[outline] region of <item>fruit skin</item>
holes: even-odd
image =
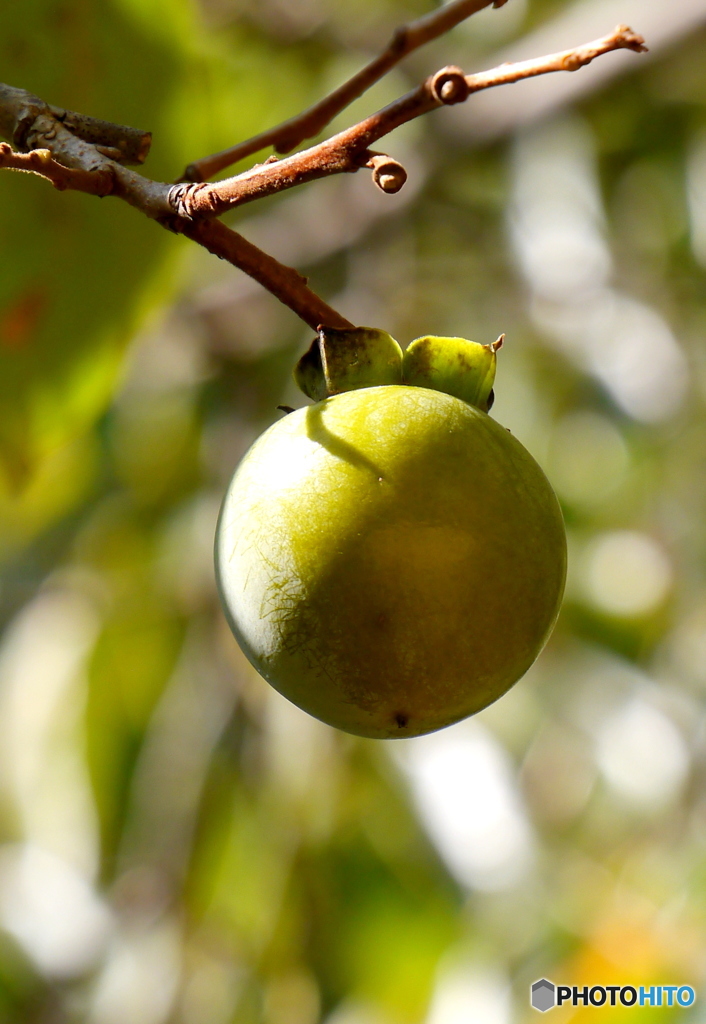
[[[293,413],[271,426],[254,444],[235,473],[222,508],[216,539],[217,579],[231,628],[252,665],[282,694],[317,718],[353,734],[381,738],[412,736],[434,731],[478,711],[497,699],[526,672],[546,642],[558,613],[565,579],[566,547],[561,510],[545,475],[523,446],[504,428],[481,411],[452,396],[425,388],[387,385],[344,393]]]

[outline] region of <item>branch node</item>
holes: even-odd
[[[467,99],[470,90],[464,72],[456,66],[448,66],[438,71],[432,78],[430,84],[430,90],[435,100],[440,104],[449,105],[463,102]]]
[[[408,31],[407,26],[400,26],[393,33],[389,47],[389,52],[396,57],[400,58],[405,55],[408,43]]]
[[[185,169],[182,177],[177,184],[186,183],[201,183],[204,179],[196,162],[188,165]]]
[[[560,61],[561,69],[570,72],[578,70],[587,64],[591,62],[591,56],[583,55],[575,51],[574,53],[568,54]]]
[[[177,216],[186,220],[193,220],[196,216],[212,214],[222,212],[218,207],[217,203],[213,202],[214,193],[208,183],[189,183],[183,182],[172,186],[169,191],[167,199]]]
[[[646,46],[644,38],[626,25],[622,24],[616,27],[616,37],[622,44],[626,48],[631,49],[639,53],[649,52],[649,48]]]
[[[49,165],[52,163],[52,154],[50,150],[46,148],[41,148],[29,152],[26,156],[27,163],[40,169]],[[3,154],[8,156],[11,151],[11,147],[7,144],[3,144]]]
[[[365,155],[368,158],[363,165],[372,169],[372,178],[377,187],[387,194],[394,194],[400,191],[407,179],[407,173],[403,166],[395,159],[387,155],[368,151]]]

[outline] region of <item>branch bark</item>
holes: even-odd
[[[95,145],[99,152],[121,163],[142,164],[146,160],[151,146],[152,136],[150,132],[101,120],[79,113],[51,106],[50,110],[72,133],[84,141]]]
[[[149,152],[152,137],[151,133],[130,127],[101,120],[79,113],[50,105],[25,90],[19,89],[0,83],[0,135],[13,142],[21,152],[28,148],[28,134],[40,115],[48,115],[60,122],[74,135],[97,148],[100,153],[122,163],[143,163]]]
[[[195,220],[171,222],[170,227],[206,248],[211,253],[233,264],[256,280],[291,309],[306,323],[316,331],[321,325],[342,329],[352,329],[354,325],[326,303],[308,287],[306,278],[295,269],[282,264],[220,221]]]
[[[320,144],[281,160],[258,165],[238,176],[214,183],[178,184],[171,189],[170,200],[181,217],[218,217],[232,208],[331,174],[355,172],[370,160],[369,147],[401,125],[436,108],[464,101],[474,92],[547,73],[578,70],[600,55],[619,49],[630,49],[636,52],[645,52],[644,39],[626,26],[618,26],[612,33],[582,46],[528,61],[505,65],[474,75],[466,75],[456,67],[444,68],[429,77],[418,87],[371,116]]]
[[[492,5],[496,8],[503,7],[508,0],[451,0],[453,1],[414,21],[397,29],[384,51],[337,89],[305,111],[270,129],[227,149],[194,162],[186,168],[181,180],[189,182],[203,182],[244,158],[272,145],[279,154],[289,153],[302,142],[319,134],[337,115],[378,81],[410,53],[447,32],[474,14]]]
[[[150,137],[145,133],[54,108],[27,91],[0,84],[0,134],[18,148],[0,142],[0,167],[40,174],[58,189],[73,189],[95,195],[119,197],[170,230],[181,233],[250,275],[290,308],[314,330],[321,326],[345,329],[354,326],[309,289],[305,277],[281,263],[214,218],[242,204],[329,174],[355,172],[363,166],[371,168],[374,180],[383,191],[394,192],[403,186],[406,175],[399,163],[369,147],[402,124],[440,106],[463,102],[474,92],[550,72],[576,70],[600,55],[621,48],[644,52],[644,40],[624,25],[605,37],[571,50],[469,76],[455,66],[441,69],[408,94],[350,128],[309,149],[282,160],[268,161],[224,182],[174,185],[151,180],[123,165],[123,161],[145,156]],[[459,0],[399,31],[381,60],[396,60],[476,11],[490,5],[490,0]],[[296,120],[296,132],[278,136],[280,145],[311,128],[317,118],[309,111]]]
[[[99,172],[78,168],[69,168],[55,160],[50,150],[46,148],[33,149],[28,153],[19,153],[13,150],[9,143],[0,142],[0,168],[15,170],[36,174],[48,180],[59,190],[72,189],[100,196],[111,194],[113,187],[112,176],[106,177]]]

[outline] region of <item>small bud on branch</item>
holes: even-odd
[[[407,179],[407,172],[399,162],[385,154],[371,153],[364,166],[372,169],[372,177],[375,184],[384,192],[388,194],[394,194],[400,191]]]
[[[467,99],[469,92],[465,74],[459,67],[448,67],[440,70],[432,77],[430,84],[430,91],[439,104],[450,105],[463,102]]]

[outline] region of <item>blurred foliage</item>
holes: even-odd
[[[220,498],[238,459],[283,403],[298,404],[290,369],[310,338],[291,313],[247,280],[113,200],[54,192],[41,180],[7,173],[0,182],[0,232],[5,254],[0,290],[0,616],[0,1023],[181,1024],[508,1024],[532,1019],[527,986],[542,975],[562,984],[690,984],[705,992],[706,406],[706,30],[700,30],[539,123],[488,145],[438,115],[395,132],[389,147],[410,168],[409,186],[394,198],[376,194],[365,174],[317,183],[248,208],[237,218],[245,234],[308,274],[314,286],[352,320],[386,328],[404,344],[426,332],[489,341],[506,331],[493,410],[543,464],[562,501],[569,531],[571,568],[564,613],[549,647],[523,682],[476,719],[424,740],[381,745],[338,734],[290,706],[252,673],[226,630],[215,595],[210,549]],[[381,46],[394,26],[431,8],[427,0],[28,0],[0,8],[3,78],[58,105],[153,131],[147,173],[172,181],[190,160],[264,128],[315,100]],[[575,6],[568,0],[510,0],[413,56],[336,124],[387,101],[441,63],[487,67],[497,49]],[[605,1020],[697,1021],[698,1009],[600,1010]],[[555,1020],[582,1020],[597,1011],[580,1009]]]

